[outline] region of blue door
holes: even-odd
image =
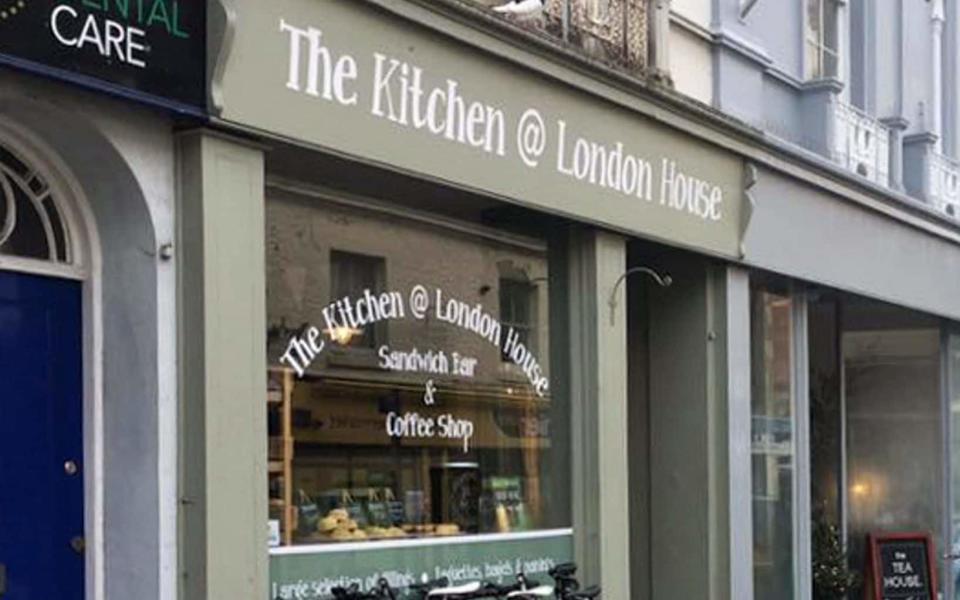
[[[0,271],[0,600],[78,600],[84,597],[84,492],[82,423],[81,286],[78,282]]]

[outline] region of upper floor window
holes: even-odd
[[[806,4],[805,33],[805,76],[807,80],[834,77],[838,75],[839,52],[838,33],[838,5],[837,0],[803,0]]]

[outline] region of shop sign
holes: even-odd
[[[190,0],[0,0],[0,62],[98,88],[103,88],[186,111],[199,112],[206,104],[206,2]]]
[[[429,320],[455,327],[479,337],[499,350],[524,375],[535,395],[543,399],[548,395],[550,384],[543,365],[533,351],[523,342],[521,333],[512,326],[503,324],[479,303],[471,304],[449,295],[439,288],[430,288],[417,284],[404,293],[397,291],[373,292],[367,289],[357,298],[346,296],[332,302],[321,310],[323,325],[307,324],[301,332],[290,337],[278,362],[291,369],[301,379],[331,344],[348,345],[352,338],[380,322],[410,318],[421,321]],[[377,351],[379,369],[387,371],[473,379],[479,359],[454,350],[412,348],[402,351],[382,344]],[[434,410],[402,412],[389,411],[385,418],[384,428],[387,435],[396,439],[457,440],[465,453],[469,452],[471,440],[478,428],[472,420],[447,413],[438,414]],[[435,406],[438,389],[435,379],[431,377],[424,382],[423,405],[429,408]]]
[[[866,592],[864,598],[871,600],[934,600],[937,596],[937,588],[933,563],[935,554],[931,536],[927,533],[876,533],[868,535],[867,560],[867,571],[865,579]]]
[[[633,233],[640,233],[725,255],[738,256],[743,164],[736,157],[664,126],[639,113],[514,66],[504,60],[379,12],[364,3],[345,0],[278,0],[266,4],[256,0],[236,0],[238,12],[243,15],[232,42],[222,78],[214,82],[215,97],[222,98],[221,117],[226,120],[408,170],[418,174]]]
[[[469,538],[399,541],[393,544],[332,544],[325,547],[295,547],[271,549],[269,598],[273,600],[317,600],[329,598],[333,587],[346,587],[355,583],[363,590],[371,590],[383,577],[397,590],[419,582],[445,577],[454,585],[484,580],[502,584],[512,582],[519,573],[548,582],[548,571],[554,566],[572,560],[572,533],[568,530],[560,530]]]

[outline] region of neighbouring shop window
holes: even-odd
[[[807,79],[818,79],[838,76],[839,59],[838,42],[838,25],[839,14],[837,0],[803,0],[806,4],[805,33],[805,74]]]
[[[810,419],[811,427],[811,498],[814,526],[828,524],[841,533],[847,563],[827,562],[829,552],[814,544],[814,563],[833,567],[835,576],[824,578],[840,585],[845,578],[856,589],[865,570],[865,539],[868,533],[916,531],[929,533],[936,541],[943,540],[943,477],[945,451],[940,393],[941,370],[939,321],[902,308],[834,292],[822,292],[809,306]]]
[[[344,542],[372,544],[388,540],[431,540],[445,537],[524,533],[570,527],[567,404],[561,389],[551,378],[558,369],[550,351],[557,331],[551,327],[550,292],[553,276],[547,244],[539,236],[508,234],[475,225],[452,227],[423,215],[396,216],[327,200],[303,198],[278,191],[271,194],[267,206],[268,406],[270,523],[274,546],[318,545],[328,548]]]
[[[840,349],[838,338],[841,314],[841,302],[834,297],[826,296],[809,302],[808,309],[810,446],[811,484],[811,507],[813,511],[814,528],[818,525],[839,529],[843,522],[841,497],[842,463],[844,454],[841,401],[841,386]],[[818,548],[813,546],[814,560],[818,560]]]
[[[794,588],[794,450],[794,390],[792,358],[793,332],[792,300],[788,292],[755,287],[752,294],[751,338],[752,360],[751,372],[752,442],[753,556],[755,597],[767,600],[788,600],[793,598]]]
[[[842,344],[843,352],[847,450],[848,533],[852,566],[862,573],[865,535],[872,531],[928,531],[935,540],[941,540],[944,454],[940,394],[940,333],[936,321],[896,308],[869,302],[847,302]]]
[[[950,453],[951,471],[951,496],[952,500],[951,513],[951,554],[960,556],[960,335],[955,333],[950,336],[948,351],[949,355],[949,407],[951,423]],[[950,560],[949,565],[950,569],[949,576],[953,583],[953,596],[955,600],[960,600],[960,561]]]

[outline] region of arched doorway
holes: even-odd
[[[0,137],[0,386],[0,597],[13,600],[35,598],[84,599],[87,564],[86,490],[91,484],[87,474],[88,455],[85,442],[83,283],[88,273],[84,258],[82,227],[72,214],[77,201],[59,181],[53,169],[36,161],[27,149]]]

